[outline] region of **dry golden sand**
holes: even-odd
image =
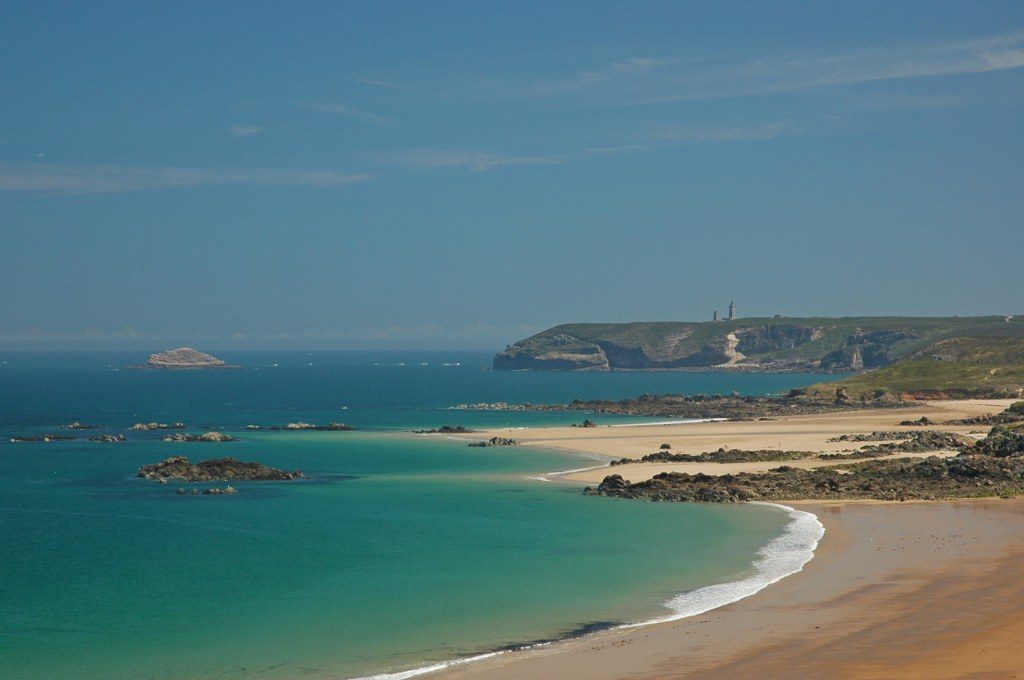
[[[539,649],[511,653],[439,673],[437,677],[512,680],[595,678],[651,679],[656,678],[1024,678],[1024,500],[968,500],[925,503],[793,503],[817,515],[827,530],[813,560],[800,572],[744,600],[695,617],[623,631],[609,631]],[[926,415],[935,421],[1001,411],[1009,401],[964,401],[926,403],[911,411],[877,411],[790,417],[770,421],[694,424],[645,428],[543,428],[515,431],[514,436],[527,444],[617,457],[639,457],[668,441],[676,452],[696,453],[721,447],[825,451],[852,447],[824,441],[839,434],[897,429],[896,423]],[[651,464],[616,467],[635,482],[664,470],[707,471],[758,469],[762,464],[721,465],[711,464]],[[564,477],[575,482],[600,482],[607,468]],[[936,428],[981,433],[987,427]]]

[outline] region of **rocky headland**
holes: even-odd
[[[585,323],[560,325],[511,344],[493,358],[494,370],[731,370],[857,372],[885,366],[906,358],[921,356],[934,360],[962,361],[965,353],[961,346],[948,340],[983,336],[1024,337],[1024,322],[1018,317],[991,316],[987,317],[916,317],[744,318],[714,322],[642,322],[613,324]],[[939,341],[947,342],[940,349],[927,349]]]
[[[190,482],[229,481],[282,481],[298,479],[304,477],[300,471],[291,472],[263,465],[256,462],[245,462],[229,457],[206,460],[193,464],[184,456],[174,456],[159,463],[141,466],[136,476],[155,481],[180,480]]]

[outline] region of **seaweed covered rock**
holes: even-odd
[[[165,435],[161,440],[165,442],[226,442],[237,441],[234,437],[215,431],[211,431],[199,435],[187,433],[177,433]]]
[[[191,482],[222,481],[281,481],[298,479],[304,475],[298,471],[290,472],[266,466],[256,462],[245,462],[229,457],[207,460],[192,464],[185,456],[174,456],[159,463],[141,466],[136,476],[156,481],[164,481],[170,479],[178,479]]]
[[[833,466],[806,470],[785,466],[761,473],[744,473],[721,475],[662,473],[648,480],[634,484],[625,481],[618,475],[610,475],[596,488],[584,489],[585,494],[659,501],[712,502],[866,499],[893,500],[928,499],[989,496],[1013,496],[1021,493],[1024,482],[1024,456],[1002,457],[962,454],[954,457],[944,458],[878,460],[845,466]]]
[[[1024,424],[1015,426],[995,426],[984,439],[980,440],[967,451],[972,454],[1000,457],[1017,457],[1024,456]]]
[[[520,442],[514,439],[495,436],[487,440],[467,444],[471,447],[483,447],[506,446],[517,446]]]

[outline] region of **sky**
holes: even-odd
[[[1024,6],[1022,2],[772,2],[91,3],[0,2],[0,348],[16,349],[197,346],[203,348],[497,348],[557,323],[706,319],[735,299],[741,316],[1024,314]]]

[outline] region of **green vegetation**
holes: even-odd
[[[1024,337],[1024,319],[1017,317],[990,316],[984,317],[882,317],[744,318],[733,321],[692,323],[682,322],[640,322],[620,324],[563,324],[519,341],[494,357],[495,370],[574,370],[663,369],[728,367],[772,370],[855,371],[885,366],[906,358],[914,357],[944,341],[980,338],[1005,340]],[[941,351],[950,356],[967,356],[978,349],[952,342],[942,346]],[[992,346],[992,354],[1005,354],[1004,350]]]
[[[803,391],[807,395],[826,397],[833,395],[842,398],[855,398],[861,395],[895,394],[926,398],[946,397],[951,398],[1016,398],[1024,394],[1024,337],[967,337],[938,342],[915,353],[914,358],[854,376],[838,382],[814,385]]]

